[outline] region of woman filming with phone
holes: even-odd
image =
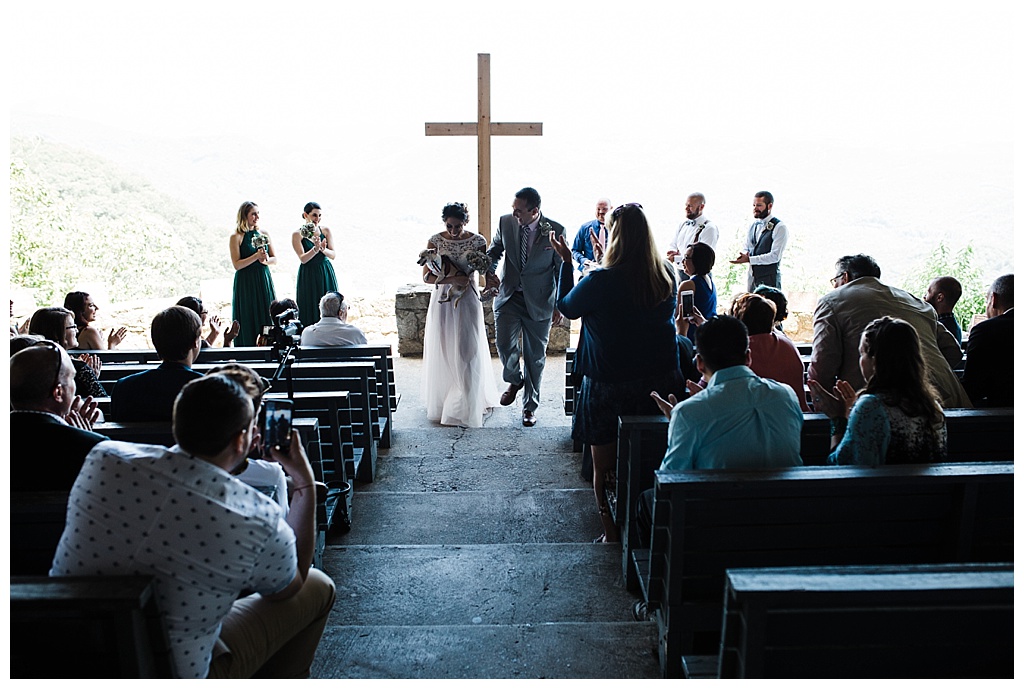
[[[715,286],[710,274],[715,264],[715,250],[704,243],[689,244],[685,249],[683,255],[683,271],[687,277],[679,285],[679,301],[682,302],[682,292],[691,292],[692,305],[686,316],[691,316],[693,307],[707,319],[717,313],[717,295]]]

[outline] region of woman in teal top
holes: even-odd
[[[230,239],[231,260],[236,271],[234,282],[232,304],[233,319],[239,323],[239,331],[235,341],[236,346],[252,347],[265,326],[272,325],[269,310],[270,303],[276,298],[274,287],[268,266],[277,262],[270,236],[258,230],[259,210],[255,203],[248,201],[242,204],[238,211],[235,230]]]
[[[306,224],[292,235],[292,246],[301,263],[298,271],[296,297],[299,308],[299,319],[305,327],[320,320],[319,301],[326,293],[338,290],[336,275],[330,261],[335,258],[333,238],[329,228],[320,226],[321,208],[319,204],[311,202],[304,206],[303,218]]]

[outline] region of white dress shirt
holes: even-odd
[[[750,263],[756,265],[763,265],[780,263],[782,254],[788,241],[788,229],[784,223],[780,221],[775,225],[773,232],[772,249],[767,253],[755,256],[750,254]],[[752,224],[745,237],[745,251],[752,252],[756,243],[765,230],[766,222],[774,216],[764,219],[756,219]],[[751,243],[751,233],[755,238],[755,243]]]
[[[719,229],[702,214],[693,220],[688,219],[680,224],[675,235],[668,246],[668,250],[680,252],[675,259],[675,263],[682,264],[682,256],[687,246],[694,243],[699,228],[703,227],[698,241],[707,245],[717,252],[717,244],[719,237]]]

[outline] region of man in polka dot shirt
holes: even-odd
[[[245,459],[255,427],[252,399],[238,383],[222,375],[210,375],[186,384],[175,402],[173,428],[177,445],[171,448],[109,441],[98,444],[88,456],[70,495],[67,522],[49,575],[153,575],[157,599],[171,645],[174,672],[178,677],[306,677],[335,597],[334,583],[323,573],[310,567],[314,548],[316,491],[310,465],[296,431],[286,452],[269,449],[269,457],[281,464],[294,486],[287,518],[277,503],[229,474]],[[241,592],[257,592],[240,598]]]

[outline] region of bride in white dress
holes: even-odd
[[[468,214],[464,204],[445,205],[442,214],[446,230],[431,237],[423,256],[423,278],[426,283],[436,285],[429,304],[424,333],[424,365],[423,390],[428,419],[452,426],[481,427],[485,418],[497,404],[499,396],[494,378],[484,324],[483,310],[472,264],[486,249],[486,239],[465,229]]]

